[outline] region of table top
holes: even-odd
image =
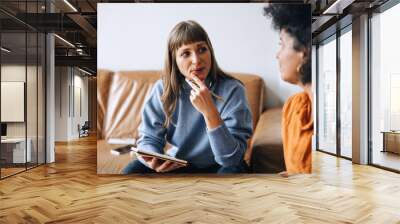
[[[390,130],[388,131],[381,131],[381,133],[385,133],[386,135],[386,133],[391,134],[400,134],[400,130]]]
[[[25,142],[25,138],[4,138],[6,139],[1,139],[1,143],[16,143]],[[28,137],[27,141],[31,140],[29,138]]]

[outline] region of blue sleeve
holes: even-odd
[[[223,166],[232,166],[239,165],[243,159],[247,146],[247,140],[252,136],[252,117],[245,93],[244,87],[241,85],[234,89],[227,99],[224,108],[220,113],[223,123],[218,127],[208,131],[209,140],[216,162]]]
[[[160,98],[162,94],[162,84],[160,79],[154,86],[149,97],[146,102],[143,109],[142,114],[142,119],[141,123],[139,127],[139,138],[137,144],[137,148],[159,153],[163,153],[163,149],[166,143],[165,137],[166,133],[166,128],[162,127],[165,120],[165,116],[163,111],[162,104]]]

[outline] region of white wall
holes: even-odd
[[[11,81],[26,82],[25,77],[26,79],[26,71],[29,74],[36,73],[36,67],[14,64],[10,64],[6,65],[1,65],[1,81]],[[25,131],[26,122],[7,122],[7,137],[25,137]],[[33,102],[33,98],[36,98],[36,88],[33,92],[29,91],[27,94],[28,98],[27,103]],[[36,114],[29,113],[27,114],[29,122],[36,119]],[[10,108],[1,108],[1,110],[7,110]],[[31,123],[28,127],[32,129]],[[28,136],[32,132],[28,131]],[[36,103],[34,106],[36,107]]]
[[[80,72],[81,71],[75,69],[74,72],[74,80],[73,84],[74,88],[74,92],[72,98],[74,98],[74,106],[73,110],[75,110],[75,113],[72,113],[73,120],[72,118],[71,123],[71,130],[70,134],[74,137],[72,138],[77,138],[79,134],[77,129],[78,123],[81,127],[83,125],[85,121],[88,121],[88,80],[87,76],[81,76],[84,74]],[[81,90],[79,94],[77,90]],[[80,93],[80,98],[79,96]]]
[[[88,119],[88,78],[75,68],[67,67],[56,67],[55,90],[55,131],[55,141],[67,141],[78,138],[78,130],[77,128],[78,124],[83,125]],[[79,113],[79,108],[75,105],[81,105],[82,114]],[[79,94],[77,90],[80,90],[81,98],[77,97]]]
[[[55,70],[55,141],[68,141],[68,132],[69,104],[68,99],[69,101],[68,90],[70,82],[68,72],[68,67],[56,67]]]
[[[83,122],[88,120],[88,77],[86,76],[82,76],[85,75],[78,70],[75,70],[75,76],[74,84],[75,86],[80,88],[81,90],[81,96],[82,116],[79,116],[80,122],[84,123]],[[77,71],[78,73],[77,75],[76,73]]]
[[[264,79],[267,89],[267,98],[264,105],[269,107],[282,105],[286,98],[301,90],[296,86],[286,83],[281,80],[277,61],[275,57],[278,47],[279,36],[277,31],[273,30],[269,20],[263,14],[262,8],[266,4],[254,3],[230,3],[219,3],[207,4],[203,3],[179,4],[147,4],[98,3],[98,69],[131,70],[162,69],[166,47],[167,36],[171,30],[178,22],[191,19],[200,23],[208,33],[215,51],[217,61],[223,70],[230,72],[245,72],[259,75]]]
[[[26,112],[26,120],[22,122],[7,122],[7,137],[13,138],[14,137],[20,138],[26,135],[30,143],[32,161],[36,162],[37,154],[38,152],[39,163],[44,163],[44,156],[44,124],[45,124],[43,111],[44,107],[44,96],[43,79],[44,75],[41,66],[33,66],[29,65],[27,66],[19,64],[3,64],[1,67],[1,81],[20,82],[25,82],[26,88],[26,104],[22,107],[20,112]],[[0,109],[3,111],[7,111],[7,113],[13,113],[12,108],[6,107]],[[2,98],[7,96],[2,95]]]

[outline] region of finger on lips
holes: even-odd
[[[201,88],[205,88],[206,86],[204,84],[198,77],[194,76],[193,77],[192,79],[196,82],[195,83]]]
[[[201,90],[200,89],[200,87],[195,84],[191,81],[187,79],[184,80],[191,86],[192,90],[197,91]]]

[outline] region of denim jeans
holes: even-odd
[[[247,165],[243,160],[240,165],[227,167],[224,167],[217,164],[207,168],[197,168],[189,165],[189,166],[176,169],[167,173],[210,173],[225,174],[244,173],[248,172],[248,167]],[[157,173],[155,170],[151,169],[143,164],[138,160],[135,160],[131,162],[122,170],[122,174],[133,174],[135,173],[140,174],[153,173]]]

